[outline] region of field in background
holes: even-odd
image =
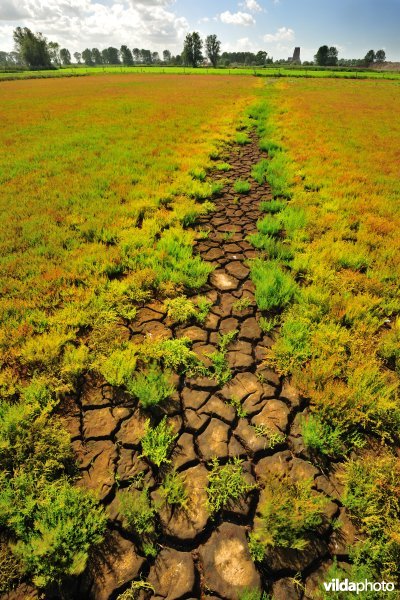
[[[119,66],[110,66],[88,67],[83,65],[68,67],[64,67],[58,70],[7,72],[0,72],[0,80],[35,78],[67,77],[89,75],[120,74],[132,74],[145,73],[149,74],[212,75],[249,75],[263,77],[330,78],[361,79],[400,79],[400,71],[383,71],[363,69],[339,68],[286,67],[246,68],[205,68],[150,66],[152,67],[140,66],[129,67]]]

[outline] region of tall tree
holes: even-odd
[[[142,49],[140,51],[141,62],[145,63],[146,64],[151,64],[152,62],[152,54],[150,50]]]
[[[48,50],[51,60],[54,65],[59,65],[61,64],[60,51],[60,47],[58,43],[56,42],[48,42],[47,47],[48,45]]]
[[[255,58],[256,58],[256,64],[259,65],[265,65],[268,57],[268,55],[266,51],[259,50],[261,51],[258,51]]]
[[[64,48],[63,47],[60,51],[60,58],[63,65],[71,65],[71,55],[68,49]]]
[[[133,48],[132,52],[135,63],[136,63],[140,62],[141,58],[140,52],[139,48]]]
[[[77,64],[81,64],[81,62],[82,54],[78,52],[75,52],[73,55]]]
[[[86,48],[82,53],[82,58],[84,62],[87,66],[93,66],[94,64],[93,58],[92,55],[92,51],[88,48]]]
[[[51,60],[46,40],[41,33],[34,34],[29,28],[25,27],[26,28],[17,27],[13,33],[13,37],[15,45],[15,50],[20,54],[23,61],[26,64],[30,67],[36,67],[51,68]]]
[[[366,66],[369,66],[374,63],[376,56],[374,50],[373,51],[372,49],[368,51],[364,58],[364,62]]]
[[[377,51],[375,55],[375,59],[377,63],[384,63],[386,60],[386,55],[385,50],[381,49]]]
[[[108,49],[103,49],[101,52],[102,63],[105,64],[110,64],[109,55]]]
[[[205,46],[206,54],[212,64],[215,69],[220,55],[220,50],[221,44],[216,35],[212,34],[207,36],[205,42]]]
[[[163,60],[165,63],[169,63],[171,60],[171,52],[168,50],[164,50],[163,53]]]
[[[120,49],[120,54],[122,62],[125,66],[132,66],[133,64],[133,56],[131,51],[126,45],[122,45]]]
[[[198,32],[187,33],[184,43],[183,53],[185,63],[189,64],[193,67],[198,67],[199,62],[203,60],[202,49],[203,43]]]
[[[92,48],[92,62],[93,60],[94,64],[99,65],[103,64],[102,56],[98,48]]]
[[[120,64],[119,53],[118,49],[114,47],[109,47],[107,48],[108,54],[109,64],[115,65]]]
[[[322,66],[326,66],[328,63],[329,47],[326,45],[322,45],[318,50],[314,58],[317,64],[318,65]]]
[[[160,57],[158,52],[156,51],[155,51],[151,53],[152,64],[153,63],[155,64],[160,63]]]
[[[332,66],[337,66],[338,60],[338,52],[337,48],[332,46],[333,47],[329,47],[327,61],[327,65]]]

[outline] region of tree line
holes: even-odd
[[[76,63],[88,66],[109,65],[122,65],[126,66],[159,64],[197,67],[205,62],[215,67],[220,66],[227,67],[231,65],[262,66],[269,64],[287,64],[286,60],[274,61],[265,50],[260,50],[256,53],[248,52],[221,52],[221,43],[215,34],[208,35],[203,41],[198,32],[193,32],[186,35],[181,54],[173,55],[167,48],[162,52],[162,56],[156,51],[136,47],[131,50],[126,44],[118,48],[110,46],[101,50],[97,48],[87,48],[72,55]],[[17,27],[13,33],[15,50],[11,52],[0,52],[0,66],[9,68],[18,67],[39,68],[49,69],[72,65],[72,57],[70,51],[66,48],[61,48],[57,42],[48,41],[41,33],[34,33],[28,28]],[[318,49],[313,62],[304,62],[303,65],[336,66],[370,66],[374,64],[383,64],[386,60],[385,50],[376,51],[370,50],[363,59],[339,59],[337,47],[324,45]]]

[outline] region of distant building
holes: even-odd
[[[300,47],[295,47],[294,52],[292,57],[288,57],[288,62],[296,64],[301,64],[300,53]]]

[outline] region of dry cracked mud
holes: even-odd
[[[149,582],[154,590],[140,597],[170,600],[201,598],[235,600],[248,588],[266,590],[276,600],[312,599],[320,576],[336,557],[344,561],[356,534],[340,504],[341,487],[334,474],[328,477],[310,462],[300,434],[300,416],[307,409],[306,402],[288,382],[262,364],[272,341],[271,337],[262,333],[247,261],[258,255],[245,237],[256,230],[260,201],[272,199],[268,185],[257,185],[251,178],[251,167],[263,157],[254,135],[250,145],[228,147],[226,159],[233,168],[229,173],[212,172],[213,180],[228,179],[212,213],[199,219],[197,229],[209,230],[208,236],[197,235],[195,251],[216,267],[203,291],[213,303],[204,325],[171,326],[162,303],[153,302],[139,310],[136,318],[127,331],[131,339],[189,337],[193,343],[192,349],[204,359],[217,348],[218,334],[238,330],[237,338],[229,345],[227,357],[232,373],[232,379],[221,388],[214,380],[203,377],[176,377],[177,392],[168,408],[169,419],[178,435],[172,457],[172,466],[184,477],[189,493],[188,509],[176,511],[165,505],[158,516],[159,552],[156,558],[149,559],[141,555],[134,535],[124,529],[116,496],[117,489],[126,487],[140,472],[155,498],[160,481],[160,472],[140,455],[140,442],[147,416],[126,393],[92,377],[86,379],[78,397],[70,400],[66,417],[81,472],[80,485],[96,491],[109,514],[109,531],[106,542],[71,592],[76,599],[115,600],[132,580],[141,578]],[[286,475],[294,480],[312,479],[314,491],[330,497],[326,510],[329,517],[339,517],[342,527],[339,534],[327,525],[304,551],[286,549],[272,550],[260,570],[253,562],[249,552],[247,535],[255,519],[265,477],[269,473]],[[222,464],[232,457],[241,457],[247,480],[258,484],[243,500],[211,518],[206,508],[206,490],[211,457],[218,457]],[[271,448],[264,437],[256,434],[258,425],[278,434],[279,442]],[[238,196],[232,188],[237,178],[251,180],[251,192]],[[233,397],[242,404],[247,416],[238,417],[234,408],[226,402]],[[299,572],[300,586],[293,580]],[[249,299],[240,306],[238,299]]]

